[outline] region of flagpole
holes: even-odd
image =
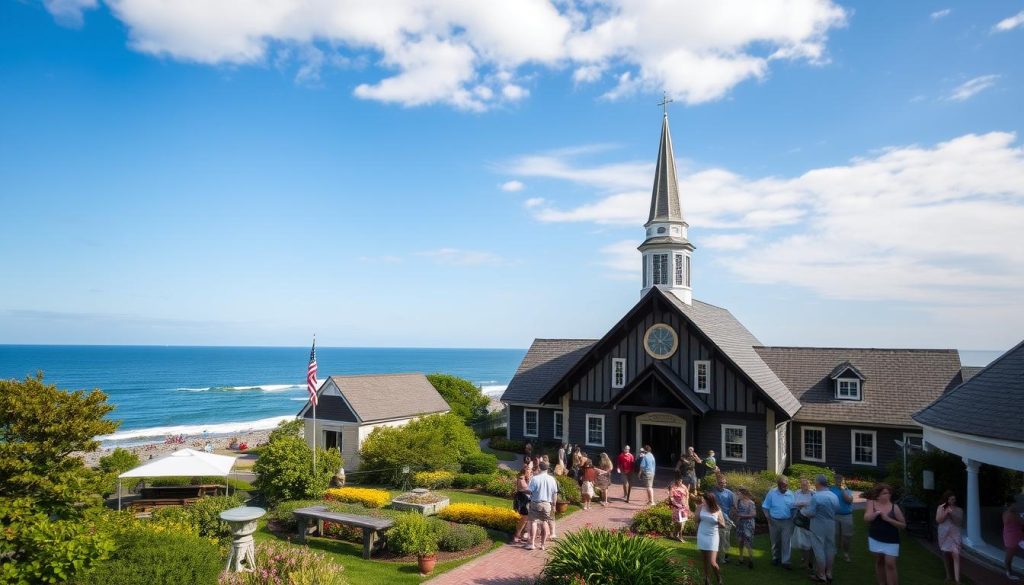
[[[313,439],[313,477],[315,481],[317,471],[316,458],[316,440],[319,430],[317,426],[316,409],[317,403],[318,401],[315,394],[317,390],[314,386],[312,391],[313,393],[311,397],[313,404],[313,424],[314,428]],[[315,355],[315,335],[314,333],[313,341],[313,345],[314,357]]]

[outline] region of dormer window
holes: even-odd
[[[842,400],[861,400],[861,380],[857,378],[840,378],[836,380],[836,398]]]

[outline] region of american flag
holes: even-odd
[[[317,366],[315,350],[315,339],[314,339],[309,361],[307,372],[307,388],[310,395],[310,401],[315,407],[317,404],[317,396],[316,392],[318,384],[317,375]]]

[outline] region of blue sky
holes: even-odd
[[[0,343],[93,343],[303,345],[315,330],[323,346],[526,347],[534,337],[598,337],[640,296],[639,254],[658,138],[662,89],[672,94],[671,123],[694,254],[694,297],[731,309],[765,344],[1006,349],[1024,333],[1024,247],[1017,242],[1024,219],[1024,64],[1024,2],[835,3],[819,0],[740,2],[524,2],[395,1],[386,7],[354,2],[153,2],[149,0],[28,0],[0,3],[0,271]]]

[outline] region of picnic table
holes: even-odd
[[[198,501],[199,498],[144,498],[137,499],[129,503],[129,508],[136,512],[148,513],[157,508],[171,506],[179,506],[188,505]]]
[[[314,506],[295,510],[293,513],[296,517],[298,525],[298,539],[301,544],[305,541],[308,525],[311,520],[316,520],[319,534],[323,535],[323,521],[328,521],[352,527],[361,528],[363,532],[363,559],[370,559],[374,543],[383,539],[377,537],[379,533],[391,527],[395,523],[391,519],[333,512],[322,506]]]
[[[224,485],[212,484],[204,484],[200,485],[172,486],[157,486],[143,487],[140,492],[143,499],[189,498],[197,498],[209,495],[217,495],[224,489]]]

